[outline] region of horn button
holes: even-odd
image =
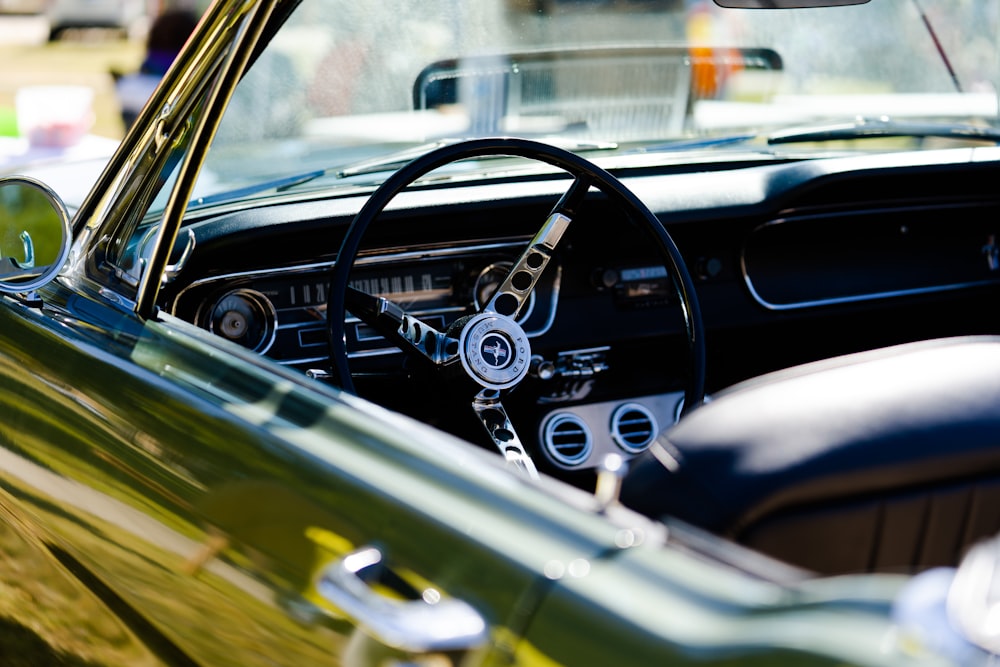
[[[486,388],[499,390],[514,386],[523,379],[529,370],[530,347],[527,335],[514,320],[494,313],[482,313],[473,317],[462,330],[459,342],[461,362],[469,376]]]

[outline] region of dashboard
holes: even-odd
[[[1000,332],[1000,316],[994,305],[1000,292],[1000,196],[994,192],[1000,169],[998,149],[981,148],[784,162],[735,163],[697,171],[622,170],[617,174],[664,223],[680,250],[695,282],[707,333],[708,393],[760,374],[835,355],[925,338]],[[519,322],[531,341],[532,373],[503,403],[526,445],[550,471],[587,484],[607,454],[635,457],[679,414],[686,376],[684,318],[669,275],[642,230],[599,193],[593,192],[554,255]],[[321,377],[329,370],[326,315],[329,277],[343,233],[365,198],[353,195],[321,200],[282,199],[262,211],[197,214],[188,225],[197,238],[197,250],[163,294],[167,311],[292,368]],[[405,191],[371,228],[350,278],[353,288],[387,298],[441,332],[485,303],[566,187],[566,180],[511,181]],[[452,400],[453,387],[430,384],[400,351],[359,320],[350,316],[344,326],[352,374],[361,394],[474,441],[484,440],[465,397]]]

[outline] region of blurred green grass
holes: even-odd
[[[140,41],[127,39],[100,32],[97,36],[84,34],[52,43],[30,44],[0,44],[0,109],[0,136],[16,136],[15,97],[19,87],[34,85],[82,85],[90,87],[94,92],[94,104],[95,121],[91,131],[96,135],[121,139],[124,129],[114,89],[112,71],[129,72],[137,68],[142,58],[143,46]]]
[[[14,109],[9,107],[0,107],[0,136],[17,136],[18,131],[16,121],[16,114]]]

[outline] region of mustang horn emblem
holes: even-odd
[[[481,348],[483,355],[492,355],[493,359],[493,366],[499,366],[502,364],[509,354],[509,350],[503,341],[498,338],[494,338],[492,342],[484,343]]]

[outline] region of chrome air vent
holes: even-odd
[[[565,467],[576,467],[588,459],[593,445],[591,432],[581,418],[573,414],[563,412],[551,415],[545,423],[543,430],[543,444],[546,454],[556,463]]]
[[[645,450],[651,443],[658,433],[657,423],[651,412],[642,405],[635,403],[628,403],[620,406],[615,410],[611,418],[611,431],[614,442],[622,449],[631,454],[636,454]]]

